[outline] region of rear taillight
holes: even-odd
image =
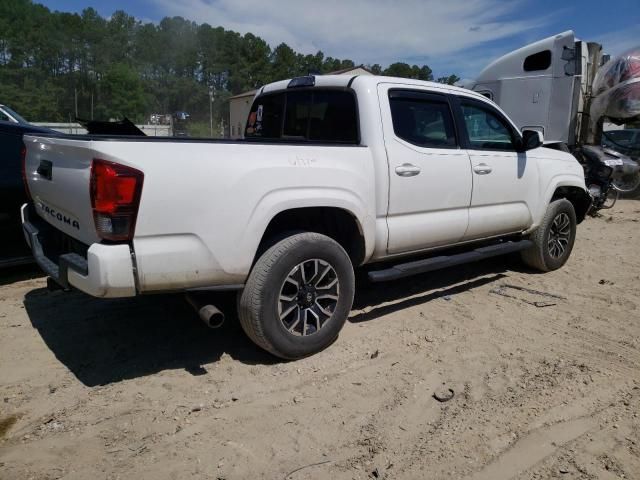
[[[31,199],[30,191],[28,185],[26,173],[26,147],[23,141],[20,152],[21,158],[21,169],[22,177],[24,185],[25,192],[28,198]]]
[[[101,238],[111,241],[127,241],[132,239],[134,232],[144,177],[143,173],[133,168],[99,159],[93,159],[91,169],[90,194],[96,230]]]

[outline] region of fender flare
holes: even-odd
[[[353,217],[363,237],[365,248],[364,256],[365,261],[370,258],[373,253],[375,241],[375,219],[366,209],[366,202],[352,191],[335,187],[323,188],[296,187],[270,191],[263,196],[254,208],[247,222],[247,231],[250,244],[245,246],[255,254],[270,222],[279,214],[288,210],[306,208],[337,208],[345,211]]]
[[[534,230],[540,223],[555,193],[559,188],[566,187],[576,188],[582,191],[590,204],[591,202],[591,198],[585,188],[584,180],[573,175],[565,174],[560,174],[553,177],[543,195],[543,199],[535,216],[533,225],[528,231]]]

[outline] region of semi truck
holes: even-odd
[[[602,146],[603,124],[605,120],[618,124],[640,120],[640,48],[633,49],[613,59],[603,53],[603,45],[578,39],[573,31],[565,31],[510,52],[489,64],[476,79],[465,86],[492,100],[507,112],[521,130],[534,130],[543,133],[546,147],[561,149],[572,152],[583,164],[587,158],[615,167],[617,175],[613,182],[616,191],[632,196],[640,196],[640,170],[637,163],[629,157]],[[595,189],[590,189],[594,198],[603,193]]]

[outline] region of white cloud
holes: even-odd
[[[409,59],[441,59],[450,55],[459,57],[468,49],[474,49],[485,43],[516,35],[541,25],[542,19],[513,19],[516,13],[523,10],[523,0],[504,2],[500,0],[405,0],[401,2],[389,0],[254,0],[153,0],[166,15],[175,15],[244,33],[251,32],[263,38],[273,46],[284,42],[301,53],[314,53],[320,49],[328,56],[351,59],[357,62],[387,64],[394,61]]]

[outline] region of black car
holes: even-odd
[[[52,133],[53,131],[49,129],[28,124],[0,121],[0,215],[16,218],[19,214],[19,208],[27,199],[22,176],[22,161],[23,135],[30,133]]]
[[[22,163],[23,135],[31,133],[52,133],[52,130],[32,125],[25,122],[4,121],[0,120],[0,246],[0,269],[25,264],[31,262],[31,253],[24,240],[20,219],[20,208],[27,200],[22,174]]]

